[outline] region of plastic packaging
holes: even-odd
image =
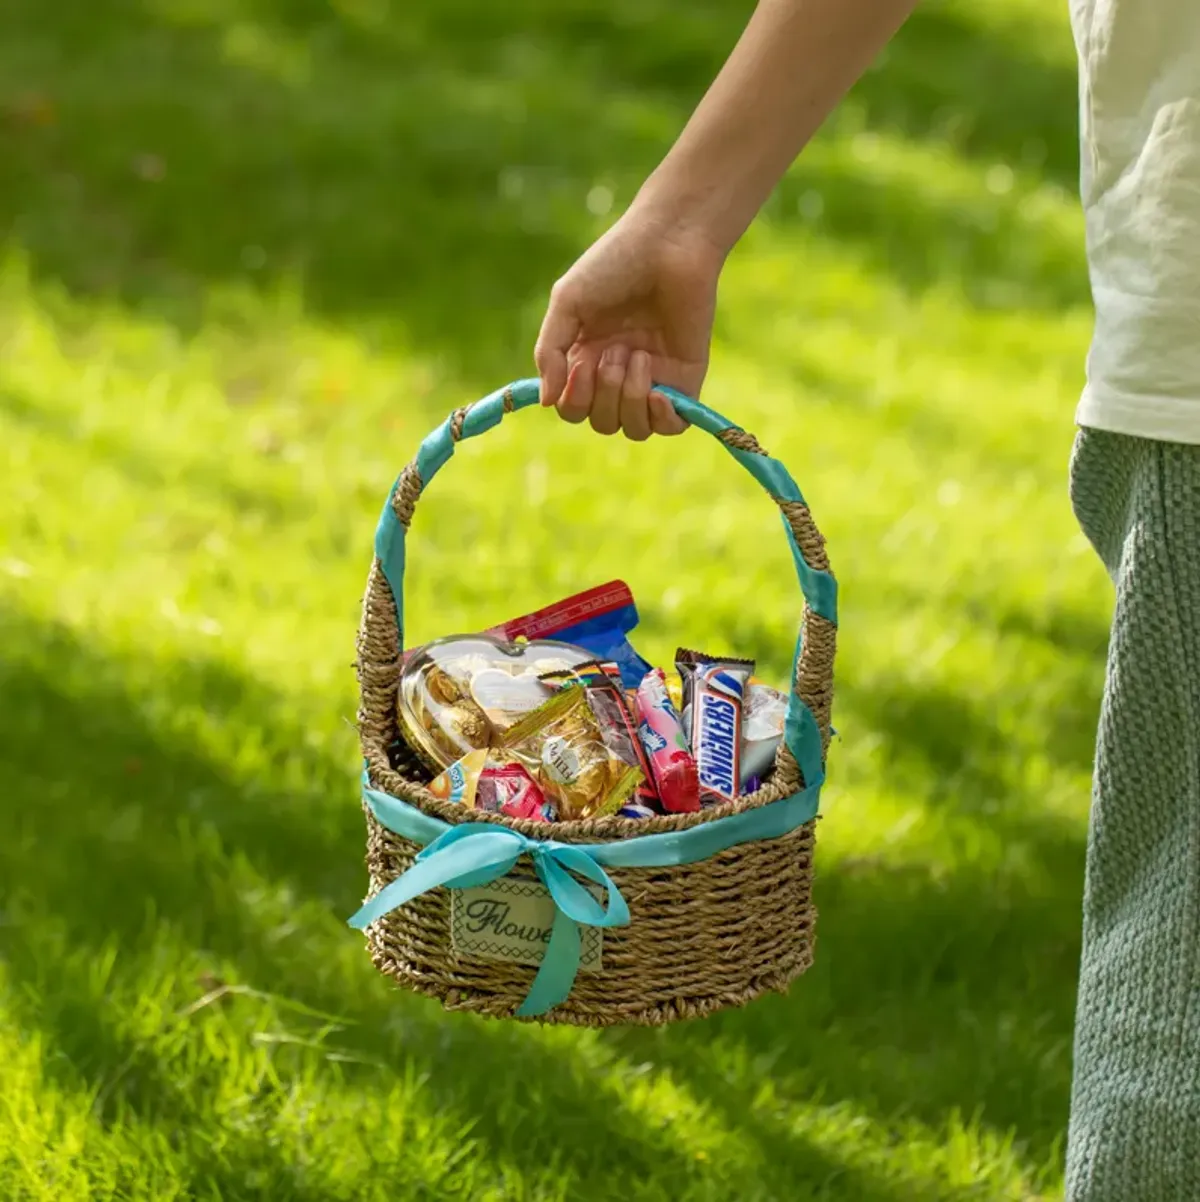
[[[604,741],[612,753],[639,770],[640,779],[636,792],[637,800],[652,808],[659,799],[647,754],[640,738],[633,711],[623,690],[618,666],[611,662],[592,661],[574,668],[548,674],[540,679],[556,687],[575,682],[583,687],[589,706],[596,718]]]
[[[462,636],[440,639],[412,651],[405,659],[397,699],[397,722],[406,741],[435,773],[459,760],[470,751],[496,746],[509,725],[544,702],[551,691],[537,679],[543,673],[588,661],[591,657],[585,650],[564,643],[540,641],[517,645],[486,636]]]
[[[776,752],[783,736],[789,698],[777,690],[752,680],[746,688],[743,713],[740,772],[743,792],[751,791],[748,783],[752,777],[765,778],[772,769]]]
[[[623,581],[615,580],[569,597],[544,608],[494,627],[488,633],[511,641],[520,638],[532,640],[554,639],[587,649],[591,658],[617,663],[625,688],[637,688],[650,666],[631,645],[627,636],[638,624],[639,616],[631,591]]]
[[[648,673],[637,691],[640,742],[646,753],[662,807],[669,812],[690,812],[700,809],[699,784],[697,766],[683,731],[680,717],[670,698],[664,674],[659,668]]]
[[[547,822],[557,820],[557,810],[547,801],[541,789],[521,764],[514,762],[488,766],[482,771],[476,793],[476,808],[484,812],[499,813],[511,817]]]

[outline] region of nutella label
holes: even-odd
[[[579,778],[581,766],[578,754],[567,739],[560,736],[552,736],[545,741],[542,753],[543,765],[549,776],[559,784],[571,784]]]

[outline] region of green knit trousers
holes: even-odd
[[[1089,430],[1080,433],[1072,461],[1072,498],[1079,521],[1114,579],[1116,601],[1098,740],[1088,850],[1066,1195],[1069,1202],[1200,1202],[1200,449]]]

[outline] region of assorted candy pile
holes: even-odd
[[[440,639],[405,654],[397,702],[398,724],[407,744],[436,776],[428,787],[436,797],[483,811],[548,823],[617,814],[632,818],[696,811],[755,791],[772,768],[786,716],[787,697],[753,677],[754,662],[680,650],[670,673],[650,666],[630,645],[627,634],[637,623],[637,612],[626,584],[613,582],[481,634]]]

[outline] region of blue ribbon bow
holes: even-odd
[[[542,963],[518,1015],[535,1016],[563,1002],[570,992],[580,959],[579,923],[599,927],[624,926],[631,920],[628,905],[614,883],[583,846],[527,838],[511,828],[484,823],[466,823],[449,828],[420,852],[409,870],[378,893],[350,919],[350,925],[362,930],[376,919],[438,885],[461,889],[485,885],[507,874],[523,854],[528,854],[557,907],[550,939]],[[602,905],[575,877],[585,878],[607,890],[606,905]]]
[[[567,999],[579,968],[581,941],[578,926],[619,927],[631,922],[627,901],[602,867],[635,868],[667,867],[699,861],[737,844],[782,836],[816,817],[824,775],[822,770],[804,790],[778,801],[678,831],[602,843],[572,844],[529,838],[508,827],[487,822],[450,825],[393,796],[372,789],[364,771],[362,795],[373,815],[386,829],[424,846],[409,869],[365,903],[348,923],[360,930],[427,891],[440,886],[459,889],[482,886],[507,874],[522,856],[527,854],[557,907],[550,940],[527,997],[516,1012],[520,1017],[537,1017]],[[576,877],[603,887],[607,897],[602,905]]]

